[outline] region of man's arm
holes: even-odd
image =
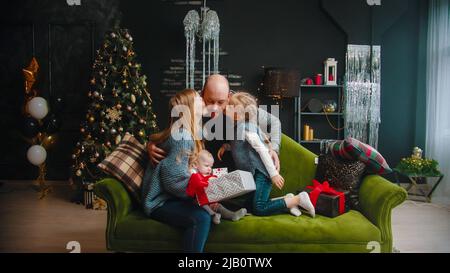
[[[160,161],[166,157],[166,152],[158,147],[157,146],[156,144],[150,141],[149,141],[147,145],[147,149],[149,158],[152,165],[154,166],[158,165]]]

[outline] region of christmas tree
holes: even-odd
[[[96,182],[105,175],[97,166],[120,142],[123,136],[127,133],[134,135],[141,143],[145,144],[149,135],[158,131],[155,115],[152,110],[152,100],[147,87],[146,76],[141,74],[141,65],[136,62],[136,55],[133,49],[133,40],[127,29],[116,29],[106,34],[105,40],[97,54],[93,67],[93,76],[90,81],[89,104],[85,121],[80,125],[81,139],[77,144],[73,157],[74,161],[73,169],[75,181],[85,184]]]

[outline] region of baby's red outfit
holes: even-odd
[[[205,176],[199,173],[195,173],[193,174],[192,174],[188,182],[188,184],[186,190],[187,195],[191,197],[196,197],[198,202],[200,206],[206,205],[210,203],[207,197],[204,189],[208,186],[209,182],[208,182],[211,177],[216,177],[214,178],[218,177],[214,175],[209,175]]]

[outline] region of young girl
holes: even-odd
[[[200,198],[206,197],[204,193],[204,189],[208,184],[208,180],[212,177],[217,177],[212,174],[212,167],[214,163],[214,159],[211,153],[206,150],[202,150],[196,154],[195,154],[190,157],[190,164],[189,164],[192,174],[187,187],[186,191],[188,196]],[[231,211],[227,209],[219,203],[214,203],[212,204],[207,204],[202,206],[212,217],[213,223],[220,224],[221,217],[228,220],[237,221],[246,215],[247,211],[245,208],[243,208],[235,212]]]
[[[235,130],[235,138],[228,144],[224,144],[218,153],[219,160],[226,150],[231,150],[236,166],[242,170],[251,172],[254,176],[256,187],[252,205],[254,214],[260,216],[266,216],[286,211],[286,209],[290,209],[292,214],[298,216],[301,214],[298,207],[305,209],[313,218],[315,215],[315,210],[310,200],[308,193],[302,191],[299,195],[288,194],[283,198],[274,200],[270,200],[270,194],[273,184],[281,190],[284,185],[284,179],[278,172],[269,154],[269,150],[264,143],[270,143],[265,135],[257,125],[257,114],[258,108],[256,100],[252,95],[244,92],[239,92],[231,96],[229,105],[233,107],[232,111],[227,110],[226,114],[237,122]]]

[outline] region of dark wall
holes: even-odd
[[[313,0],[285,0],[281,1],[265,0],[210,0],[207,5],[217,11],[221,22],[221,48],[229,54],[221,58],[222,68],[242,75],[245,88],[258,95],[257,89],[263,78],[263,67],[276,66],[296,68],[300,70],[302,78],[322,73],[324,60],[329,57],[335,57],[339,63],[338,70],[339,78],[343,77],[346,47],[348,43],[382,43],[382,124],[380,130],[380,150],[391,164],[395,165],[401,157],[410,153],[411,148],[424,142],[424,121],[421,114],[424,108],[423,69],[426,5],[426,1],[414,0],[382,1],[382,5],[389,6],[389,11],[369,10],[364,0],[327,1]],[[29,146],[11,133],[18,120],[23,90],[21,69],[27,65],[32,55],[29,23],[36,23],[36,55],[41,64],[41,90],[49,97],[48,68],[48,22],[67,23],[63,26],[55,26],[51,39],[54,47],[52,55],[52,93],[64,95],[68,105],[64,113],[64,123],[59,143],[49,154],[49,178],[67,179],[72,147],[77,140],[79,120],[84,116],[85,100],[90,70],[91,51],[90,26],[95,24],[94,37],[98,46],[105,30],[109,28],[117,18],[122,18],[123,26],[129,28],[134,38],[136,52],[147,76],[161,128],[166,124],[167,98],[160,95],[162,71],[173,58],[184,58],[185,42],[182,20],[190,9],[199,10],[199,6],[175,5],[176,1],[100,0],[82,1],[81,7],[68,7],[65,1],[41,1],[23,0],[5,8],[1,26],[2,36],[0,51],[1,57],[0,74],[3,93],[0,111],[2,128],[7,128],[1,138],[6,150],[0,157],[0,178],[36,178],[37,171],[26,161],[26,150]],[[286,100],[281,113],[284,132],[292,136],[293,121],[292,104]]]
[[[47,179],[67,179],[69,175],[69,167],[71,163],[71,155],[74,145],[79,137],[79,127],[80,121],[85,114],[88,85],[91,69],[93,52],[106,29],[110,28],[114,21],[120,18],[117,0],[100,0],[82,1],[82,6],[68,6],[66,1],[36,0],[9,1],[2,6],[2,17],[0,27],[0,34],[2,38],[0,44],[0,89],[2,93],[0,104],[0,127],[2,131],[0,138],[3,147],[0,156],[0,179],[35,179],[37,175],[37,168],[31,165],[26,158],[26,152],[29,146],[19,135],[22,119],[21,108],[24,102],[24,94],[22,69],[28,65],[34,53],[41,67],[37,87],[39,94],[50,102],[57,97],[63,98],[66,102],[63,112],[58,116],[63,122],[56,144],[48,151],[47,164],[48,168]],[[33,26],[34,28],[34,48],[33,45]]]
[[[345,66],[346,35],[330,18],[322,9],[319,0],[286,0],[280,1],[258,0],[217,0],[207,2],[210,8],[217,11],[220,19],[221,27],[220,43],[222,50],[229,54],[220,58],[221,66],[225,72],[232,71],[243,76],[245,89],[257,94],[257,88],[262,81],[263,75],[262,67],[279,66],[299,69],[302,77],[308,77],[318,73],[323,73],[323,61],[329,57],[334,57],[339,61],[338,70],[341,77]],[[136,50],[143,64],[143,68],[149,77],[150,86],[153,91],[153,97],[157,102],[157,110],[163,127],[166,119],[167,106],[167,98],[157,98],[158,92],[161,88],[161,72],[169,63],[170,59],[177,58],[185,59],[185,43],[183,21],[185,15],[190,9],[200,10],[200,6],[182,5],[176,5],[171,1],[132,1],[121,1],[121,9],[123,13],[123,23],[131,29],[136,39]],[[292,120],[291,102],[287,101],[283,105],[284,120]],[[293,136],[292,124],[285,124],[285,132]]]

